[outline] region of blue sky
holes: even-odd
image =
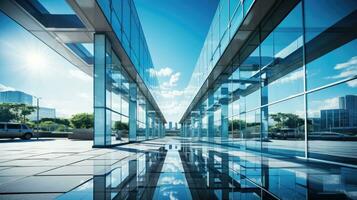
[[[178,121],[187,107],[185,89],[188,85],[197,60],[202,48],[212,20],[218,4],[218,0],[149,0],[134,0],[153,61],[160,84],[160,91],[156,91],[154,95],[158,98],[158,103],[166,118],[170,121]]]
[[[0,12],[0,22],[1,26],[0,37],[0,90],[20,90],[32,95],[37,96],[42,98],[40,102],[41,106],[56,108],[57,116],[62,117],[68,117],[75,113],[84,112],[92,112],[93,103],[92,98],[92,79],[87,75],[82,72],[31,34]]]
[[[194,1],[186,0],[134,0],[143,28],[151,54],[163,91],[158,93],[159,105],[164,112],[166,118],[171,121],[177,121],[184,110],[166,113],[180,100],[174,94],[181,94],[188,82],[203,44],[219,0],[198,0]],[[44,44],[16,23],[0,12],[0,22],[1,26],[0,39],[0,90],[19,90],[42,98],[41,106],[56,108],[58,117],[67,117],[80,112],[92,112],[93,103],[92,98],[92,79]],[[60,12],[67,13],[68,9]],[[41,0],[45,3],[51,1]],[[47,8],[52,8],[50,3]]]
[[[162,68],[172,68],[172,74],[179,72],[180,76],[176,89],[185,89],[190,78],[205,39],[214,14],[218,4],[218,0],[149,0],[134,0],[143,29],[155,67],[158,71]],[[166,81],[169,76],[160,76],[161,81]]]

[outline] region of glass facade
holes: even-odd
[[[158,112],[145,96],[147,96],[139,87],[138,79],[134,80],[128,73],[119,57],[114,49],[113,41],[104,33],[96,33],[94,41],[94,85],[95,135],[94,146],[106,146],[118,143],[127,142],[131,142],[160,137],[164,136],[164,120],[156,113]],[[150,72],[153,70],[153,64],[151,58],[135,7],[134,3],[130,0],[119,1],[103,0],[98,0],[97,2],[116,36],[124,50],[134,69],[147,88],[152,91],[157,89],[158,84],[157,77]]]
[[[232,0],[228,1],[220,1],[215,14],[198,59],[191,78],[185,92],[191,95],[187,95],[187,103],[191,102],[193,98],[200,88],[225,50],[229,43],[233,38],[235,33],[238,29],[251,6],[254,2],[254,0]]]
[[[112,26],[114,32],[121,43],[126,53],[135,67],[137,72],[145,83],[150,89],[155,89],[158,85],[158,79],[149,72],[154,68],[150,53],[145,38],[134,3],[132,0],[123,0],[119,1],[115,0],[97,0],[97,2],[101,8],[107,20]]]
[[[235,56],[227,66],[222,66],[226,69],[209,88],[207,94],[189,111],[189,115],[181,120],[183,128],[182,136],[195,137],[192,133],[193,128],[202,134],[200,140],[214,142],[236,147],[254,153],[267,153],[271,155],[308,158],[351,165],[357,165],[357,73],[356,69],[357,47],[357,2],[353,0],[347,0],[342,2],[335,0],[300,0],[284,15],[272,12],[262,22],[245,42],[244,46],[237,51]],[[199,90],[227,46],[233,34],[240,31],[239,27],[255,1],[234,1],[221,1],[207,37],[206,43],[201,53],[188,88],[192,94],[190,102]],[[191,118],[203,122],[193,126]],[[199,110],[200,115],[195,114]]]

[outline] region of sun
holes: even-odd
[[[32,52],[28,52],[26,55],[25,60],[27,67],[28,67],[33,70],[38,70],[42,69],[46,67],[46,57],[40,54],[39,52],[34,51]]]

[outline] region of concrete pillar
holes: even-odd
[[[137,87],[135,83],[130,83],[129,86],[129,142],[133,142],[137,140]]]

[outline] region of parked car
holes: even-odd
[[[295,128],[282,128],[276,132],[272,133],[272,138],[275,139],[289,139],[287,138],[294,139],[302,138],[304,137],[304,133],[300,132]]]
[[[19,138],[23,139],[28,140],[32,138],[34,134],[33,135],[33,130],[28,127],[27,125],[18,123],[8,123],[0,122],[0,138]]]

